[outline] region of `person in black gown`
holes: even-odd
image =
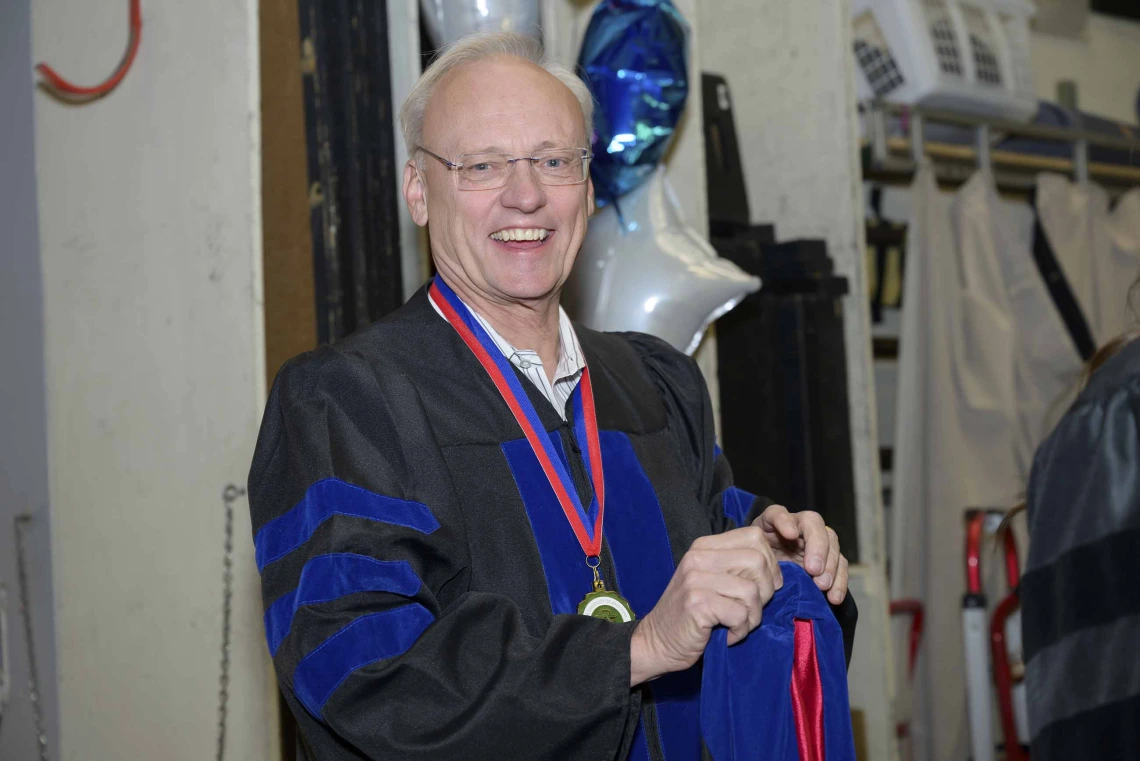
[[[848,566],[835,535],[815,512],[792,512],[734,487],[728,462],[716,446],[710,397],[693,360],[649,335],[600,333],[570,323],[558,297],[582,242],[594,197],[588,173],[592,101],[581,80],[544,60],[537,43],[515,34],[464,39],[427,70],[400,112],[411,156],[404,170],[403,194],[416,223],[428,226],[437,278],[392,315],[338,343],[288,361],[273,384],[249,477],[249,493],[267,636],[279,682],[312,757],[323,759],[700,759],[699,659],[714,627],[728,627],[730,644],[754,629],[782,579],[777,560],[800,563],[853,626],[854,609],[847,595]]]

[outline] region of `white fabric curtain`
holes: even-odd
[[[1043,174],[1038,179],[1038,211],[1046,235],[1084,313],[1096,344],[1101,345],[1136,325],[1137,320],[1128,302],[1129,289],[1140,275],[1140,189],[1128,192],[1111,211],[1109,197],[1104,189],[1094,184],[1075,183],[1060,175]]]
[[[1063,408],[1062,400],[1074,387],[1082,363],[1031,257],[1033,214],[1028,205],[1001,201],[989,172],[979,172],[955,194],[940,193],[929,165],[921,167],[912,186],[912,217],[908,233],[897,399],[891,568],[893,598],[915,597],[925,602],[927,622],[916,679],[912,734],[916,759],[961,761],[968,756],[968,725],[960,612],[964,590],[964,511],[971,507],[1010,507],[1021,497],[1037,443]],[[988,561],[989,571],[998,570],[1000,563]]]

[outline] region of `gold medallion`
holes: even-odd
[[[637,619],[629,604],[624,598],[614,592],[604,590],[588,594],[579,605],[578,613],[584,615],[608,621],[612,623],[632,622]]]
[[[578,607],[579,614],[604,620],[614,623],[628,623],[636,620],[636,616],[628,602],[617,593],[606,589],[595,567],[594,591],[586,595]]]

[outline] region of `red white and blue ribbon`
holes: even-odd
[[[604,503],[604,476],[593,394],[588,365],[583,370],[575,405],[575,436],[580,446],[584,437],[588,460],[587,466],[594,490],[594,497],[588,510],[584,508],[567,468],[556,452],[535,409],[512,366],[487,333],[451,288],[437,274],[429,290],[429,296],[487,372],[521,428],[542,468],[587,559],[599,557],[603,537]]]

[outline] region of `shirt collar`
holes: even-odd
[[[559,305],[559,354],[553,383],[577,378],[585,367],[584,355],[570,319],[563,308]],[[515,366],[526,369],[525,364],[542,367],[541,359],[536,351],[529,349],[518,349],[496,331],[489,321],[468,305],[456,294],[460,301],[468,311],[483,328],[503,355]],[[446,319],[442,312],[432,299],[428,299],[433,308],[440,317]]]

